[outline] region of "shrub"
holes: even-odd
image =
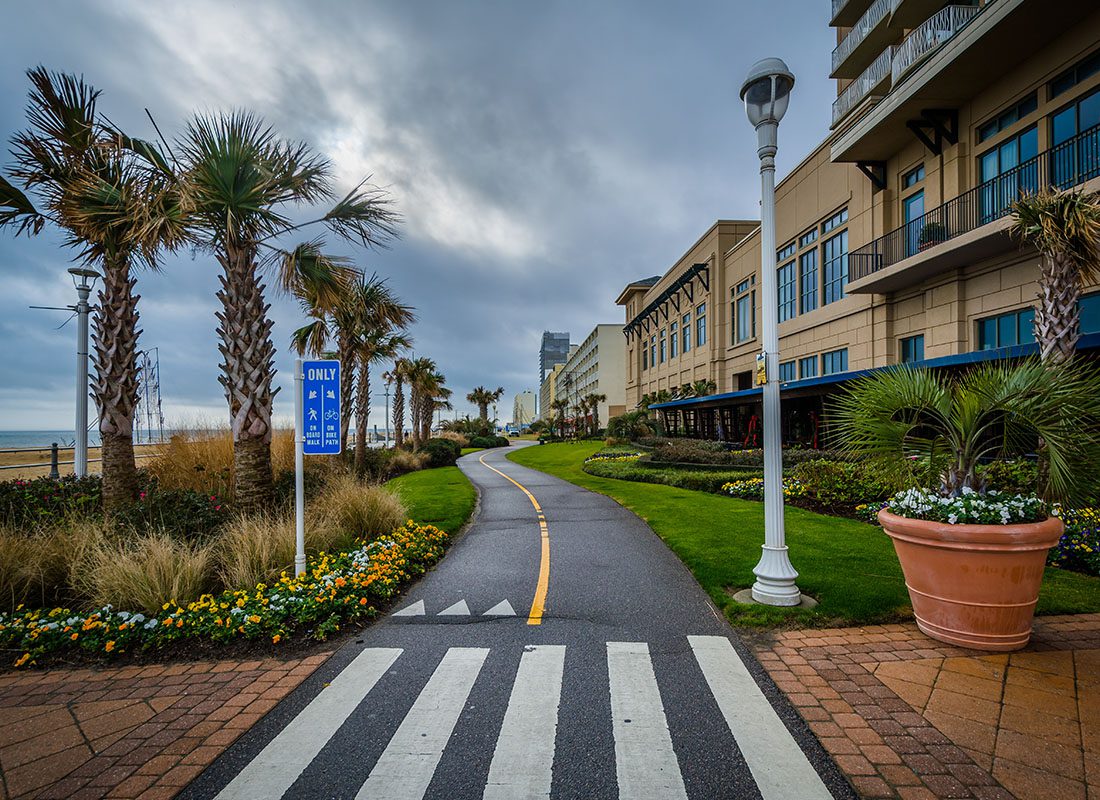
[[[462,433],[457,431],[449,430],[444,430],[439,434],[437,438],[453,441],[458,445],[460,449],[470,446],[470,438]]]
[[[44,524],[49,525],[65,517],[96,515],[102,510],[101,481],[99,477],[78,478],[70,476],[59,479],[43,478],[0,482],[0,524],[25,528]]]
[[[269,584],[275,581],[283,571],[293,572],[296,547],[294,517],[288,513],[270,515],[264,514],[236,516],[223,528],[215,548],[218,575],[223,586],[229,588],[249,587],[261,583]],[[307,547],[311,538],[307,535]]]
[[[1030,494],[1035,492],[1039,482],[1039,471],[1036,463],[1020,459],[1014,460],[995,461],[978,467],[978,474],[985,479],[987,488],[1013,494]]]
[[[749,449],[737,449],[724,442],[679,438],[645,438],[638,443],[652,448],[652,460],[656,462],[694,464],[709,464],[763,468],[763,450],[759,448]],[[834,451],[807,449],[792,447],[783,449],[783,467],[790,467],[808,461],[825,458],[833,461],[848,460]]]
[[[483,436],[475,437],[470,440],[470,446],[480,448],[487,448],[506,447],[510,446],[510,440],[506,437],[492,435],[494,436]]]
[[[356,539],[371,541],[389,534],[407,520],[407,508],[399,496],[381,486],[364,484],[350,477],[333,480],[315,505],[319,515],[313,526],[318,534],[332,538],[323,549],[331,551]],[[320,533],[320,529],[325,529],[326,533]]]
[[[121,527],[133,530],[162,532],[176,538],[197,541],[205,539],[228,520],[230,510],[223,500],[213,495],[201,495],[191,489],[175,490],[163,490],[153,486],[140,493],[138,501],[122,508],[112,515],[112,522]]]
[[[679,468],[662,468],[649,466],[632,459],[620,459],[606,458],[585,462],[583,469],[587,473],[601,477],[666,485],[679,488],[710,492],[719,492],[724,484],[751,476],[755,473],[750,470],[690,470]]]
[[[211,548],[177,541],[163,534],[141,536],[129,544],[108,544],[97,548],[90,560],[87,584],[91,600],[95,605],[116,607],[156,614],[167,603],[190,603],[212,588],[212,569],[214,565]]]
[[[431,438],[422,447],[422,452],[426,453],[429,459],[428,466],[434,468],[449,466],[453,466],[461,453],[461,449],[455,442],[445,439]]]
[[[390,454],[387,465],[387,472],[390,478],[397,477],[404,474],[421,470],[426,466],[429,460],[427,454],[411,452],[403,449],[394,449]]]
[[[791,471],[791,478],[797,481],[804,487],[805,495],[827,506],[848,506],[888,497],[900,488],[883,477],[881,473],[863,463],[834,461],[823,459],[816,459],[796,465]]]

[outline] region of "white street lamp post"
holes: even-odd
[[[77,358],[76,363],[76,400],[74,458],[74,473],[77,478],[87,476],[88,454],[88,397],[89,393],[88,378],[88,317],[90,309],[89,299],[94,280],[100,276],[95,270],[72,268],[67,271],[72,275],[79,301],[72,307],[77,314],[78,326]]]
[[[795,78],[784,62],[777,58],[767,58],[753,65],[740,92],[750,122],[757,131],[762,191],[760,235],[764,377],[763,386],[763,427],[765,538],[761,559],[753,571],[757,578],[751,590],[752,598],[759,603],[777,606],[795,606],[801,603],[801,594],[795,582],[798,574],[791,563],[785,541],[782,475],[782,448],[779,381],[778,376],[778,314],[775,229],[775,160],[778,126],[787,109]]]

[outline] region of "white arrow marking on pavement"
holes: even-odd
[[[437,615],[470,615],[470,611],[465,600],[461,600],[442,611]]]
[[[619,798],[634,800],[687,800],[687,795],[672,743],[647,643],[607,642],[608,667]]]
[[[727,638],[719,636],[689,636],[688,640],[714,697],[741,751],[764,800],[829,800],[832,796],[751,675]]]
[[[290,787],[399,656],[403,650],[370,648],[364,650],[265,747],[217,796],[217,800],[261,800],[281,797]]]
[[[447,652],[394,735],[356,796],[357,800],[421,800],[431,781],[444,749],[464,707],[475,680],[489,652],[487,648],[451,648]]]
[[[483,616],[515,616],[515,611],[507,599],[505,599],[484,613]]]
[[[409,616],[426,615],[424,600],[421,600],[399,611],[393,613],[391,616]]]
[[[550,796],[556,732],[566,646],[536,646],[523,653],[493,757],[484,794],[485,800],[544,800]]]

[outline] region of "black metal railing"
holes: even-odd
[[[849,281],[855,281],[1008,215],[1017,199],[1043,188],[1068,189],[1100,175],[1100,125],[1087,130],[953,199],[860,248],[849,254]]]

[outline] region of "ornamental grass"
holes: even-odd
[[[232,433],[227,427],[199,426],[172,435],[168,443],[161,448],[157,456],[149,460],[144,466],[159,488],[171,490],[190,490],[206,496],[223,497],[232,500],[233,481],[232,476],[233,454]],[[275,430],[273,434],[271,450],[273,473],[278,475],[294,469],[293,431],[288,430]]]
[[[89,559],[86,576],[82,583],[93,606],[109,606],[144,612],[155,612],[169,599],[184,603],[192,601],[214,588],[212,547],[191,544],[162,534],[143,535],[129,542],[105,544],[97,548]]]

